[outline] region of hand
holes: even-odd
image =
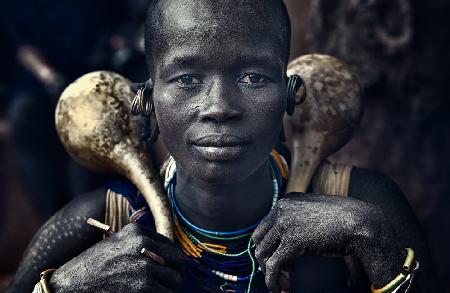
[[[280,270],[284,269],[295,259],[303,255],[330,256],[343,256],[354,254],[360,259],[373,284],[383,286],[400,273],[403,256],[391,228],[384,220],[381,210],[370,204],[355,199],[333,196],[312,194],[290,193],[277,203],[276,207],[268,214],[254,232],[252,238],[256,246],[256,257],[265,275],[266,284],[273,293],[281,291],[278,282]]]
[[[176,245],[168,239],[154,232],[149,232],[138,224],[133,223],[125,226],[122,230],[93,246],[61,267],[53,273],[49,283],[53,292],[126,292],[131,293],[140,292],[176,292],[182,280],[181,274],[184,255]],[[143,247],[162,257],[167,262],[164,266],[139,253]]]

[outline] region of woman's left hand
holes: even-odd
[[[392,230],[385,220],[382,211],[375,206],[352,198],[314,194],[290,193],[277,203],[276,207],[265,217],[251,237],[256,245],[256,257],[265,275],[266,284],[273,293],[280,292],[279,279],[281,270],[286,268],[293,260],[303,255],[332,256],[343,256],[354,254],[360,259],[368,276],[376,287],[381,287],[397,276],[400,271],[404,255]]]

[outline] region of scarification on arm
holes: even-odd
[[[10,293],[17,292],[31,292],[35,283],[38,281],[40,272],[46,269],[53,268],[57,268],[102,239],[102,234],[97,230],[87,225],[86,222],[87,218],[92,217],[103,221],[105,216],[105,189],[100,189],[83,194],[79,196],[69,203],[48,220],[38,231],[31,241],[26,250],[22,260],[11,284],[6,292]]]

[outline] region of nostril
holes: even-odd
[[[208,122],[225,122],[230,120],[234,120],[239,118],[240,114],[238,111],[231,110],[229,111],[204,111],[204,112],[200,114],[203,121]]]
[[[205,122],[214,122],[218,121],[216,120],[211,117],[205,116],[207,117],[202,117],[202,120]]]

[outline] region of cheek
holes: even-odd
[[[177,129],[176,125],[179,120],[176,116],[177,111],[172,107],[171,107],[170,103],[166,103],[166,100],[162,102],[155,102],[155,111],[158,124],[162,136],[165,138],[173,132],[171,131],[167,131],[170,130]]]
[[[154,96],[154,103],[156,116],[160,131],[161,137],[171,155],[176,156],[186,152],[187,130],[193,124],[198,106],[198,102],[193,99],[177,96],[168,90],[161,91],[161,90],[155,87]]]
[[[184,107],[180,103],[176,103],[174,99],[167,93],[162,93],[154,92],[154,103],[156,116],[161,135],[163,140],[170,152],[173,146],[177,145],[177,138],[180,139],[180,135],[186,130],[181,127],[187,123],[184,123],[185,115],[180,115],[183,111],[180,109]]]
[[[249,108],[250,116],[253,117],[251,123],[257,128],[256,131],[261,132],[260,136],[264,137],[265,136],[267,140],[269,137],[277,134],[281,128],[282,122],[286,107],[286,100],[283,94],[283,89],[275,89],[266,96],[264,96],[254,102],[251,108]]]

